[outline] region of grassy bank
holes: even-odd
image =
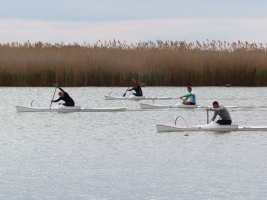
[[[147,42],[143,42],[132,44],[121,43],[120,41],[98,42],[92,45],[88,44],[81,45],[75,44],[67,45],[63,44],[33,43],[28,42],[23,44],[16,43],[0,44],[0,86],[50,86],[54,83],[58,83],[62,86],[125,86],[130,84],[132,78],[151,86],[219,86],[227,84],[234,86],[267,86],[267,58],[266,45],[253,43],[243,42],[230,43],[212,40],[201,43],[197,42],[192,43],[167,41]]]

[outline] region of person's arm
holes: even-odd
[[[212,121],[214,121],[217,115],[217,112],[215,110],[214,115],[211,120]]]
[[[60,96],[57,100],[53,100],[52,102],[57,102],[61,100],[61,98]]]
[[[63,89],[58,86],[59,89],[64,93],[66,93]]]
[[[190,93],[188,94],[187,94],[181,97],[182,98],[183,97],[187,97],[183,100],[185,101],[191,96],[193,95]]]

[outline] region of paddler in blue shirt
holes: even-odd
[[[183,101],[183,104],[188,105],[196,105],[196,96],[194,92],[190,86],[188,86],[187,89],[189,93],[180,97]],[[182,98],[186,97],[185,98],[185,99]],[[188,98],[188,102],[187,100]]]
[[[135,90],[136,93],[133,93],[133,95],[138,96],[143,96],[142,90],[141,87],[137,81],[134,80],[136,79],[132,79],[133,85],[134,83],[133,88],[126,90],[129,91]]]

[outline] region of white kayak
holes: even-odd
[[[142,109],[158,109],[175,108],[204,108],[211,107],[213,106],[209,106],[193,105],[186,105],[179,103],[171,105],[156,104],[144,103],[140,103],[141,110]],[[237,106],[224,106],[227,108],[234,108]]]
[[[131,100],[135,101],[144,100],[157,100],[155,99],[164,100],[168,100],[173,98],[171,97],[154,97],[140,96],[130,95],[125,97],[121,96],[117,96],[105,95],[104,98],[105,96],[105,100]]]
[[[221,125],[213,121],[212,121],[208,124],[200,125],[186,126],[170,125],[162,124],[158,124],[156,125],[158,133],[159,132],[168,132],[187,131],[267,131],[267,126],[247,126],[229,125]]]
[[[19,112],[103,112],[120,111],[125,111],[126,109],[126,107],[119,107],[101,108],[84,108],[80,106],[67,106],[59,105],[61,106],[45,107],[41,107],[23,106],[16,106],[16,110]]]
[[[197,108],[200,106],[196,105],[186,105],[178,103],[179,104],[170,105],[156,104],[144,103],[140,103],[141,110],[142,109],[158,109],[173,108]]]

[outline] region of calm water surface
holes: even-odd
[[[189,136],[184,136],[185,132],[167,133],[156,133],[156,123],[167,123],[172,124],[177,116],[183,116],[187,123],[191,125],[206,123],[207,112],[203,109],[141,110],[139,102],[125,101],[112,101],[104,100],[104,96],[112,91],[114,95],[122,96],[126,88],[89,87],[65,88],[78,104],[87,107],[109,107],[124,106],[128,108],[126,112],[83,113],[18,113],[15,109],[15,105],[30,105],[31,100],[36,100],[43,106],[49,106],[55,88],[33,88],[1,87],[1,95],[0,158],[0,199],[266,199],[267,193],[267,132],[188,132]],[[266,112],[266,88],[242,87],[193,87],[197,97],[198,105],[211,105],[215,99],[224,105],[235,105],[240,107],[229,109],[234,124],[245,125],[267,125]],[[146,87],[142,89],[146,96],[172,96],[177,98],[163,102],[170,105],[179,101],[178,97],[188,92],[185,87]]]

